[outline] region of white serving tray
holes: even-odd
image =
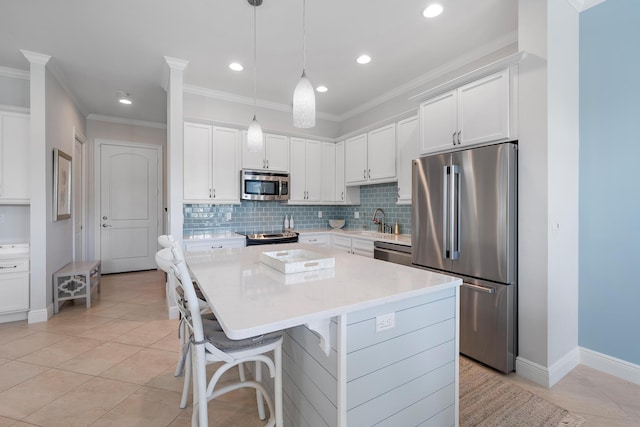
[[[297,249],[293,250],[276,251],[266,252],[262,252],[259,257],[261,262],[285,274],[305,272],[331,268],[335,268],[335,258],[326,256],[318,253],[302,249]]]

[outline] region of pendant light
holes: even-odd
[[[306,57],[306,0],[303,0],[303,69],[301,77],[294,91],[293,100],[293,126],[297,128],[314,128],[316,119],[315,96],[313,87],[306,75],[305,69]]]
[[[248,128],[247,137],[247,149],[251,152],[258,152],[263,150],[263,134],[262,129],[256,118],[257,102],[257,86],[256,37],[256,7],[262,4],[262,0],[248,0],[248,3],[253,6],[253,48],[254,70],[254,116]]]

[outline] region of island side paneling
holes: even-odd
[[[456,342],[456,289],[448,289],[347,314],[346,332],[346,413],[347,425],[455,425],[455,416],[457,347]],[[337,327],[338,317],[331,320],[331,349],[328,357],[319,346],[319,336],[303,325],[286,330],[283,345],[283,401],[285,426],[338,426],[339,397]],[[375,332],[375,317],[395,312],[395,328],[380,332]]]

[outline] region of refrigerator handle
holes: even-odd
[[[450,188],[452,193],[450,197],[451,199],[451,233],[450,238],[451,254],[450,258],[454,260],[458,259],[460,255],[460,193],[460,169],[458,165],[451,165],[451,181]]]
[[[443,242],[442,246],[445,259],[450,259],[450,224],[450,166],[444,166],[443,171],[443,194],[442,192],[443,202],[442,204],[443,208],[443,234],[442,232]]]

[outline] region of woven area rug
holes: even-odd
[[[585,421],[581,417],[571,414],[566,410],[537,396],[526,390],[500,377],[500,375],[461,357],[460,362],[460,427],[477,426],[495,427],[500,426],[516,427],[520,426],[527,427],[578,427]]]

